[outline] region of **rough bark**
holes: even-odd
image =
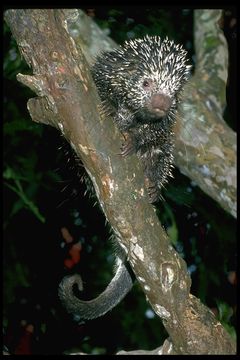
[[[99,202],[106,217],[128,254],[129,261],[147,299],[162,321],[171,338],[161,349],[161,354],[235,354],[235,343],[207,307],[189,293],[191,281],[184,261],[173,248],[156,215],[154,207],[148,203],[148,199],[143,179],[143,171],[136,155],[124,160],[119,154],[121,138],[111,119],[99,113],[99,99],[89,72],[89,68],[81,50],[70,36],[67,26],[67,20],[73,22],[77,20],[76,12],[72,10],[7,10],[5,17],[18,44],[21,53],[33,71],[33,76],[18,75],[18,80],[30,87],[39,96],[28,101],[28,107],[32,120],[53,126],[61,131],[81,159],[93,182]]]
[[[215,200],[227,211],[236,218],[236,133],[224,122],[223,115],[226,104],[226,87],[228,71],[228,50],[226,40],[219,26],[222,14],[221,10],[195,10],[194,34],[196,57],[196,68],[194,74],[185,90],[184,97],[184,101],[180,109],[181,115],[179,134],[176,138],[176,152],[175,157],[176,163],[180,170],[191,179],[207,194]]]

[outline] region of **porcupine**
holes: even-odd
[[[187,65],[187,53],[182,47],[167,38],[163,40],[158,36],[146,36],[142,39],[129,40],[115,50],[101,54],[97,59],[92,69],[92,75],[104,107],[111,113],[117,126],[125,140],[120,153],[125,156],[135,152],[143,163],[144,167],[145,182],[151,204],[161,198],[161,189],[167,182],[173,166],[174,128],[176,117],[177,106],[180,100],[181,91],[188,78],[191,65]],[[80,276],[76,275],[69,278],[64,278],[59,288],[59,294],[62,301],[69,312],[75,315],[75,319],[92,319],[103,315],[118,304],[130,290],[133,284],[133,275],[126,261],[126,254],[121,248],[117,253],[116,271],[115,275],[104,292],[94,299],[89,301],[82,301],[73,293],[73,285],[78,284],[79,289],[82,290],[82,282]]]

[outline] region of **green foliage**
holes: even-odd
[[[147,34],[150,35],[159,35],[163,37],[167,36],[177,41],[184,42],[184,37],[190,40],[187,45],[191,54],[192,46],[190,50],[192,31],[192,10],[186,9],[162,9],[156,6],[146,6],[138,11],[137,12],[135,7],[128,6],[128,7],[117,6],[113,9],[110,8],[96,9],[96,16],[95,20],[99,25],[99,26],[108,31],[110,35],[117,43],[122,44],[127,39],[138,37],[142,37]]]
[[[5,42],[5,54],[3,67],[4,69],[4,86],[5,90],[4,103],[4,121],[3,125],[4,147],[4,167],[3,171],[4,185],[14,193],[10,195],[9,207],[5,211],[5,226],[9,225],[12,217],[25,208],[31,211],[34,216],[41,222],[45,222],[45,218],[36,203],[40,187],[45,186],[44,182],[44,178],[48,177],[55,181],[60,177],[54,176],[48,171],[45,175],[39,168],[37,149],[41,148],[44,137],[44,130],[43,126],[35,124],[31,120],[26,108],[27,99],[34,95],[28,88],[19,84],[16,80],[16,75],[19,73],[29,74],[30,70],[21,58],[15,41],[11,35],[9,30],[6,24],[4,24]],[[15,91],[20,88],[22,91]]]
[[[230,335],[236,340],[237,338],[236,331],[234,327],[230,325],[230,321],[233,315],[233,309],[226,303],[219,300],[217,300],[218,314],[218,318]]]
[[[9,268],[8,272],[6,274],[6,280],[8,284],[6,288],[7,293],[5,295],[6,299],[8,299],[8,302],[12,303],[14,300],[14,296],[15,288],[21,286],[26,287],[30,286],[28,279],[29,275],[29,271],[27,266],[17,261],[16,262],[13,267]]]
[[[45,218],[42,216],[37,207],[30,199],[37,190],[38,184],[36,183],[31,182],[31,178],[25,178],[16,174],[14,170],[9,167],[7,167],[3,174],[4,179],[8,180],[8,183],[6,180],[5,185],[18,195],[19,199],[13,203],[13,206],[10,215],[10,217],[16,214],[21,208],[25,207],[32,211],[35,216],[42,222],[45,222]],[[27,189],[29,196],[27,194],[23,189],[22,185],[21,180],[26,180],[30,181],[30,183]],[[13,184],[9,184],[12,179]]]

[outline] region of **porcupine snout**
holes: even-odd
[[[152,94],[151,100],[149,106],[149,110],[152,112],[156,113],[160,116],[165,116],[169,110],[171,106],[172,102],[170,97],[166,95],[162,94],[154,94],[153,96]]]

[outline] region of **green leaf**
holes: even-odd
[[[26,193],[25,193],[19,180],[15,180],[15,185],[12,185],[6,182],[5,181],[5,185],[18,195],[23,202],[26,208],[33,212],[36,217],[43,223],[45,222],[45,218],[43,216],[40,212],[38,208],[28,197]]]
[[[217,305],[219,314],[219,320],[225,322],[229,322],[230,319],[233,314],[233,309],[227,303],[217,300],[216,301]]]
[[[175,222],[174,221],[171,226],[167,228],[167,232],[171,241],[175,246],[178,240],[178,229]]]
[[[17,199],[19,200],[15,201],[13,205],[11,210],[10,217],[14,216],[15,215],[23,208],[24,208],[24,203],[21,199]]]

